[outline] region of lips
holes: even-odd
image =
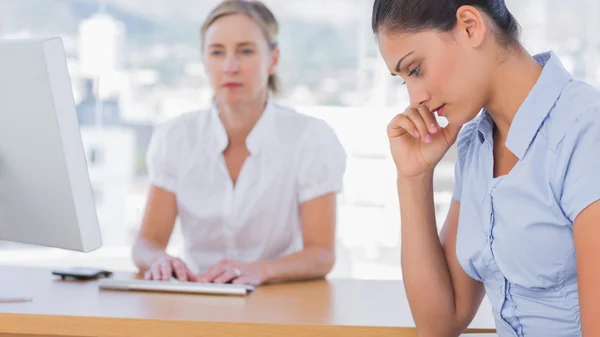
[[[436,111],[438,116],[443,116],[443,114],[446,106],[445,104],[441,106],[433,110],[432,109],[432,113],[436,113]]]
[[[238,88],[242,86],[241,83],[233,82],[228,82],[222,85],[222,86],[226,88]]]

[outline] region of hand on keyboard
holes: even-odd
[[[242,284],[256,286],[260,285],[267,280],[268,269],[264,267],[264,265],[259,262],[255,263],[248,263],[234,260],[224,259],[207,269],[204,273],[198,275],[198,281],[208,283],[225,284],[229,283],[236,284]]]
[[[181,259],[174,257],[165,254],[165,255],[155,259],[151,266],[145,273],[144,278],[147,280],[162,280],[167,281],[176,278],[180,281],[198,281],[197,277]]]

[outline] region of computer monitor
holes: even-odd
[[[102,242],[88,170],[74,103],[74,99],[63,44],[60,38],[42,39],[0,40],[0,240],[17,242],[84,252],[89,252],[101,248]]]

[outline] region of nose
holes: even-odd
[[[431,96],[427,90],[421,86],[413,83],[410,85],[407,84],[410,101],[411,106],[417,108],[415,107],[424,106],[431,98]]]
[[[224,64],[224,71],[227,73],[235,73],[239,71],[239,66],[237,58],[233,55],[226,57]]]

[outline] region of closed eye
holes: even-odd
[[[416,76],[417,78],[420,74],[420,65],[411,70],[408,74],[409,78],[411,76]],[[406,80],[402,79],[402,81],[401,85],[405,85],[406,84]],[[397,75],[392,73],[392,76],[397,76]]]
[[[412,76],[414,75],[419,76],[420,72],[420,65],[419,65],[409,72],[408,76]]]

